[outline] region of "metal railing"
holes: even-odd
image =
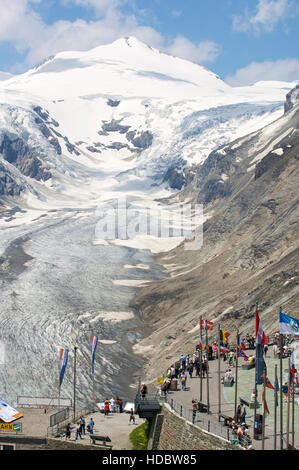
[[[206,431],[224,439],[231,443],[245,447],[251,444],[251,438],[244,436],[238,436],[236,432],[233,432],[231,428],[220,423],[215,421],[209,414],[205,415],[204,413],[197,410],[195,412],[191,409],[185,407],[177,401],[167,395],[164,398],[160,397],[160,401],[167,402],[170,406],[171,410],[178,414],[182,418],[196,426]]]

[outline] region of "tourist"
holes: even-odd
[[[194,422],[196,417],[196,413],[198,409],[198,401],[194,399],[192,401],[192,419],[194,424]]]
[[[183,370],[180,375],[180,379],[181,385],[182,390],[186,391],[186,388],[187,376],[186,372]]]
[[[245,419],[247,414],[245,405],[243,404],[241,407],[240,417],[240,421],[243,426],[246,422],[246,420]]]
[[[71,436],[71,427],[70,423],[68,423],[66,429],[66,440],[70,439],[68,440],[70,440]]]
[[[241,404],[239,404],[236,411],[236,419],[237,423],[240,423],[241,421]]]
[[[110,404],[108,399],[106,399],[104,403],[104,410],[105,416],[108,416],[109,414],[110,408]]]
[[[141,387],[140,392],[143,400],[144,399],[145,399],[147,392],[147,388],[146,384],[142,384]]]
[[[122,413],[123,411],[123,401],[120,397],[118,400],[119,404],[119,412]]]
[[[285,383],[282,387],[282,392],[284,395],[284,400],[287,401],[288,399],[288,385],[286,381]]]
[[[115,401],[113,397],[110,399],[109,408],[110,412],[113,413],[115,412]]]
[[[91,417],[89,422],[88,429],[90,434],[92,435],[94,431],[94,422],[92,417]]]
[[[193,372],[194,366],[192,362],[190,362],[188,366],[188,369],[187,369],[189,373],[190,379],[192,379]]]
[[[78,438],[79,436],[82,441],[81,428],[82,430],[81,426],[81,422],[79,420],[77,423],[76,431],[76,435],[75,440],[79,439]]]
[[[180,359],[181,365],[182,370],[184,371],[186,367],[186,357],[185,355],[181,355]]]
[[[135,423],[135,419],[134,412],[133,408],[131,408],[129,420],[129,425],[131,422],[132,420],[134,425]]]
[[[83,416],[80,417],[81,430],[81,434],[85,435],[85,420]]]

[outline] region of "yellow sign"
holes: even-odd
[[[5,423],[0,423],[0,431],[18,431],[20,432],[22,428],[21,424]]]
[[[158,383],[164,383],[164,379],[165,381],[164,377],[158,377],[157,380]]]
[[[0,431],[13,431],[13,424],[11,423],[0,423]]]

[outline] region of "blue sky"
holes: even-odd
[[[102,44],[106,44],[124,36],[135,36],[146,43],[163,51],[204,65],[232,85],[248,84],[265,79],[292,81],[299,80],[299,0],[127,0],[0,0],[0,71],[15,73],[24,72],[48,56],[64,50],[87,50]]]

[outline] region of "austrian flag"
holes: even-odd
[[[264,332],[259,318],[258,311],[256,308],[256,344],[263,345],[268,344],[268,341],[266,336]]]
[[[205,320],[202,320],[201,325],[201,329],[206,330],[213,330],[213,322]]]

